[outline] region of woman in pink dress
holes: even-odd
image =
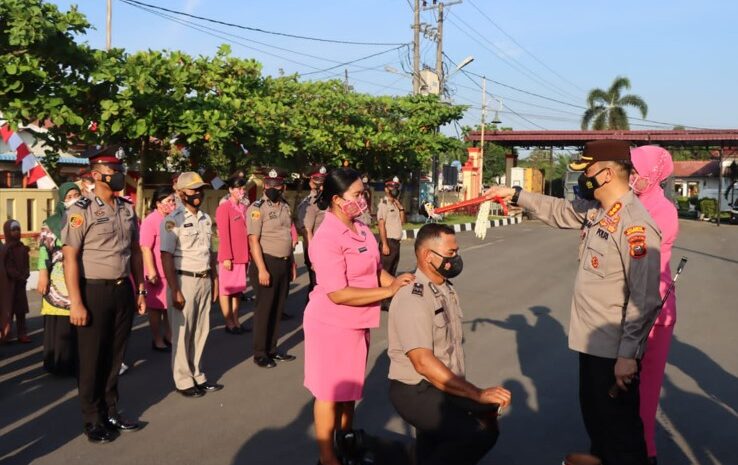
[[[661,248],[661,274],[660,291],[663,298],[672,280],[670,261],[673,246],[678,236],[679,228],[677,211],[672,201],[666,198],[660,184],[673,172],[673,161],[669,152],[659,146],[644,146],[631,150],[631,157],[635,170],[631,177],[631,187],[656,223],[662,233]],[[676,319],[676,295],[672,293],[665,303],[659,317],[649,335],[646,351],[641,362],[640,385],[640,413],[644,427],[644,432],[649,459],[652,464],[656,464],[655,425],[655,418],[670,344]]]
[[[152,350],[164,352],[169,352],[171,345],[171,330],[167,316],[167,284],[161,260],[160,245],[160,226],[165,217],[175,210],[175,199],[174,190],[169,186],[164,186],[156,189],[151,200],[151,212],[142,222],[140,228],[140,243],[144,264],[146,295],[146,302],[152,334]]]
[[[320,228],[309,245],[311,261],[315,270],[317,283],[309,298],[309,302],[304,313],[303,326],[305,337],[305,386],[315,397],[314,418],[321,465],[340,465],[333,447],[334,432],[351,430],[355,403],[362,397],[369,343],[369,330],[380,325],[380,300],[391,297],[403,286],[413,281],[412,274],[404,274],[395,278],[381,268],[378,245],[369,227],[356,219],[367,209],[360,174],[352,169],[341,168],[329,173],[318,201],[319,209],[328,210]]]
[[[241,334],[246,331],[239,321],[238,312],[241,294],[245,291],[247,280],[246,273],[249,255],[246,219],[246,207],[243,202],[246,195],[246,180],[242,177],[232,177],[228,183],[230,196],[227,201],[220,204],[215,212],[219,240],[218,255],[219,294],[220,306],[225,322],[225,331],[230,334]]]

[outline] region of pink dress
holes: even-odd
[[[369,328],[379,327],[380,319],[380,303],[360,307],[334,304],[327,295],[347,287],[362,288],[375,288],[379,286],[378,278],[381,268],[378,244],[369,227],[358,221],[353,222],[357,232],[352,231],[329,211],[309,245],[311,261],[316,273],[317,284],[310,294],[309,302],[304,313],[303,326],[305,337],[305,353],[304,386],[319,400],[340,402],[357,400],[362,397],[369,343]]]
[[[218,250],[219,274],[219,295],[236,295],[245,291],[247,283],[246,273],[249,255],[246,216],[247,207],[242,202],[235,202],[230,198],[218,206],[216,213],[216,222],[218,230],[219,244]],[[228,270],[222,265],[225,260],[232,260],[232,270]]]
[[[155,285],[145,281],[145,287],[147,291],[146,304],[148,308],[163,311],[167,310],[167,283],[162,264],[160,248],[160,225],[164,218],[158,210],[153,210],[142,222],[140,228],[140,246],[151,248],[154,258],[156,273],[159,278]]]
[[[673,246],[677,238],[679,230],[678,216],[674,204],[666,198],[660,184],[673,172],[673,164],[671,156],[665,149],[655,146],[644,146],[631,150],[631,158],[641,180],[633,183],[634,190],[662,233],[661,250],[661,277],[660,290],[662,298],[666,293],[672,280],[670,262]],[[655,442],[655,418],[670,344],[676,319],[676,300],[674,291],[667,300],[649,336],[645,353],[641,362],[640,385],[640,413],[643,424],[648,456],[654,458],[657,454]]]

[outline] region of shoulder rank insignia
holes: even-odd
[[[91,203],[90,199],[86,197],[80,197],[75,203],[76,206],[84,209],[88,208]]]
[[[607,213],[607,215],[611,217],[615,215],[621,210],[622,206],[621,202],[616,202],[610,209]]]
[[[428,283],[429,287],[435,296],[439,295],[440,292],[438,288],[431,282]]]
[[[422,297],[424,294],[424,285],[420,283],[415,283],[413,286],[412,293],[413,295],[417,295]]]
[[[624,233],[626,236],[630,236],[636,234],[638,234],[645,235],[646,231],[646,230],[644,226],[631,226],[626,229]]]
[[[119,205],[127,204],[131,204],[133,203],[130,199],[123,197],[118,196],[117,195],[116,200]]]
[[[264,204],[264,200],[262,199],[256,200],[253,204],[254,207],[259,208]]]

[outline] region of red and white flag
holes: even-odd
[[[28,186],[36,185],[39,189],[54,189],[58,187],[38,160],[31,152],[18,133],[12,130],[6,121],[0,119],[0,134],[4,142],[9,145],[10,149],[16,152],[16,164],[21,165],[21,170],[27,179],[25,185]]]

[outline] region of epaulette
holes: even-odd
[[[130,199],[123,197],[118,197],[120,196],[116,197],[118,204],[122,204],[126,203],[129,204],[133,204],[133,203]]]
[[[263,205],[264,201],[263,199],[258,199],[260,200],[255,201],[252,205],[256,207],[256,208],[260,208]]]
[[[90,199],[86,197],[81,197],[73,204],[80,208],[85,209],[89,207],[91,203]]]
[[[412,291],[411,290],[412,295],[417,295],[421,297],[423,297],[424,291],[424,285],[420,283],[414,283]]]

